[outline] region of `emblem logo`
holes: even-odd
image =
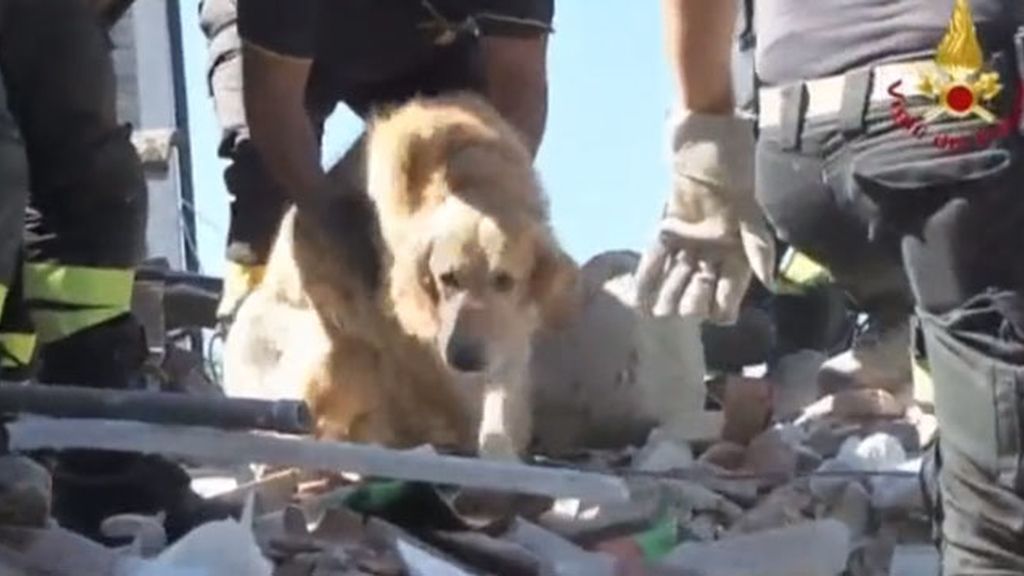
[[[945,35],[938,47],[935,59],[935,71],[921,71],[919,86],[921,91],[935,99],[936,104],[924,117],[926,122],[947,115],[957,118],[976,116],[992,124],[998,120],[986,107],[1002,90],[998,73],[987,69],[971,12],[967,0],[955,0],[953,15]]]
[[[967,136],[936,135],[931,139],[936,146],[946,149],[961,149],[974,145],[983,146],[995,139],[1004,137],[1014,130],[1021,113],[1020,98],[1016,102],[1010,117],[1000,119],[991,109],[995,99],[1002,93],[1004,88],[999,76],[984,59],[983,49],[979,41],[968,0],[954,0],[952,16],[945,34],[937,48],[933,66],[924,67],[918,72],[917,85],[919,93],[932,101],[930,107],[920,116],[911,115],[907,108],[907,98],[900,90],[903,81],[899,80],[890,86],[888,92],[893,98],[891,114],[894,121],[919,139],[928,136],[927,125],[941,118],[966,119],[979,119],[990,125]]]

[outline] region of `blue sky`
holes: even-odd
[[[562,0],[556,4],[555,34],[551,38],[549,56],[550,107],[547,131],[537,164],[550,199],[554,228],[571,255],[581,261],[607,249],[641,249],[649,236],[669,184],[664,122],[671,95],[669,77],[662,51],[659,3],[630,0]],[[227,199],[222,176],[223,165],[216,155],[219,131],[205,84],[206,43],[198,27],[195,2],[183,2],[182,10],[190,116],[200,252],[204,272],[220,275],[223,269],[223,240],[227,227]],[[329,122],[324,155],[328,161],[339,156],[361,127],[358,119],[346,111]]]

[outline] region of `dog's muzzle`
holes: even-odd
[[[445,356],[448,363],[452,368],[460,372],[471,373],[480,372],[485,368],[486,362],[484,347],[478,343],[464,342],[454,338],[448,341],[445,352]]]

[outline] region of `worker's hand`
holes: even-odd
[[[645,252],[637,269],[637,306],[656,316],[680,315],[695,316],[721,324],[733,324],[737,319],[741,302],[753,272],[768,287],[772,287],[774,271],[774,238],[754,197],[754,140],[752,122],[737,117],[687,113],[673,120],[673,191],[666,205],[656,238]]]

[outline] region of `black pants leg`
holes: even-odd
[[[1024,238],[1024,160],[1018,135],[950,150],[935,145],[935,135],[970,138],[987,125],[977,120],[943,120],[929,125],[926,137],[918,138],[894,125],[885,104],[870,108],[859,131],[843,133],[835,117],[808,121],[795,144],[785,130],[764,131],[758,146],[758,192],[761,203],[782,237],[828,266],[844,284],[872,302],[899,301],[908,286],[922,324],[941,432],[938,483],[940,489],[943,571],[946,576],[1024,574],[1024,483],[1021,479],[1024,372]],[[897,283],[891,265],[901,261],[906,280]],[[926,108],[918,106],[909,111],[920,116]]]
[[[0,375],[13,380],[23,378],[22,369],[28,366],[34,354],[35,338],[21,302],[20,273],[24,216],[28,198],[28,166],[24,142],[18,125],[9,107],[3,73],[0,69]]]

